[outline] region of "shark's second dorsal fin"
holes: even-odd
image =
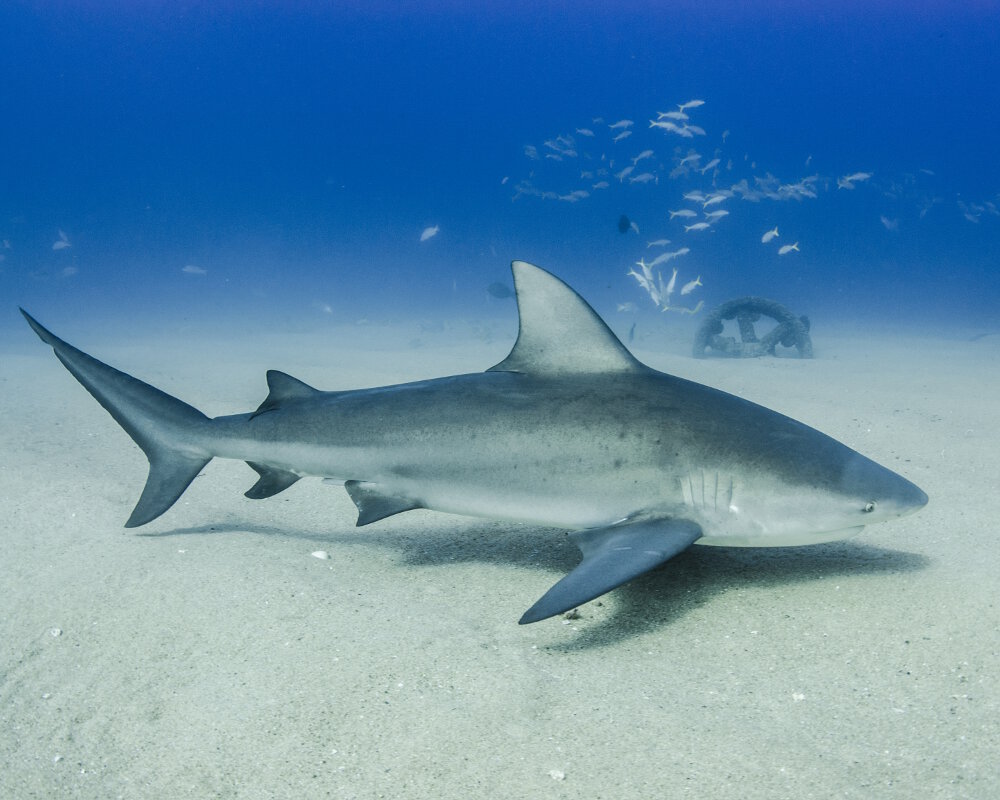
[[[308,398],[320,393],[320,391],[297,379],[285,373],[275,370],[268,370],[266,376],[269,392],[267,397],[251,416],[250,419],[264,413],[278,409],[284,403],[290,400]]]
[[[542,374],[604,373],[641,371],[648,369],[630,353],[587,302],[565,283],[543,269],[522,261],[513,261],[512,267],[519,313],[519,332],[514,347],[506,358],[489,370]]]

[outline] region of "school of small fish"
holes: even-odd
[[[706,104],[703,99],[691,99],[648,119],[648,129],[654,136],[667,137],[667,142],[622,153],[622,142],[638,129],[634,120],[625,118],[610,123],[596,117],[588,125],[575,128],[575,135],[558,135],[543,142],[542,148],[528,144],[523,151],[530,161],[574,162],[581,165],[577,180],[587,181],[587,188],[558,191],[537,188],[533,175],[515,186],[514,199],[527,196],[576,202],[587,199],[594,192],[610,188],[612,180],[622,186],[659,186],[662,181],[710,180],[710,185],[684,192],[679,207],[667,207],[663,224],[668,232],[671,221],[682,225],[674,231],[690,242],[709,233],[732,212],[724,206],[735,199],[752,202],[767,200],[799,200],[817,196],[820,175],[811,175],[794,182],[782,182],[770,174],[723,184],[722,176],[733,171],[735,162],[719,147],[708,158],[691,146],[680,146],[675,142],[708,136],[705,128],[692,121],[692,113]],[[658,268],[693,251],[687,246],[661,253],[650,260],[641,257],[627,272],[659,309],[695,314],[703,305],[702,301],[692,306],[674,304],[674,296],[686,297],[703,285],[701,275],[684,283],[675,293],[679,272],[675,266],[666,282]],[[852,172],[837,181],[848,189],[873,177],[870,172]],[[665,248],[672,240],[665,236],[647,241],[647,248]],[[766,245],[779,236],[777,225],[759,238]],[[799,252],[799,243],[781,245],[777,255]],[[630,220],[629,229],[639,234],[638,224]],[[633,303],[622,303],[619,309],[632,309]],[[724,145],[729,136],[728,129],[721,134]],[[658,150],[672,153],[667,157],[657,156]],[[607,148],[598,156],[593,146]]]
[[[854,193],[875,192],[892,205],[892,211],[878,216],[887,235],[898,235],[911,222],[950,202],[926,187],[936,173],[923,168],[894,179],[870,170],[847,171],[839,175],[823,175],[812,170],[812,154],[803,163],[810,173],[795,180],[783,180],[760,168],[750,154],[733,151],[728,128],[720,133],[713,148],[708,130],[694,119],[707,101],[695,98],[655,111],[651,116],[613,120],[596,117],[567,133],[522,148],[531,168],[528,177],[518,181],[503,176],[500,185],[513,187],[512,200],[529,197],[575,204],[584,203],[599,193],[636,192],[647,198],[666,195],[659,218],[642,222],[643,232],[649,236],[644,253],[650,248],[665,248],[678,238],[686,245],[635,263],[640,268],[627,270],[658,308],[695,314],[703,305],[679,306],[672,303],[673,296],[686,297],[702,287],[702,273],[711,278],[711,267],[698,260],[697,249],[721,229],[734,230],[726,220],[739,217],[738,203],[774,204],[768,231],[754,231],[746,246],[762,246],[760,252],[784,264],[796,264],[795,254],[803,253],[795,230],[779,206],[788,201],[804,202],[833,191],[847,203]],[[992,199],[976,201],[957,194],[953,201],[961,218],[974,225],[1000,216],[1000,192]],[[666,283],[657,270],[680,257],[699,275],[674,291],[678,278],[677,267]],[[77,250],[66,231],[58,229],[50,247],[60,261],[73,260]],[[415,238],[424,244],[441,233],[439,223],[425,227]],[[5,238],[0,249],[0,264],[16,252],[17,243]],[[178,270],[185,275],[205,276],[208,270],[188,263]],[[917,207],[909,219],[900,213],[899,200],[904,197]],[[626,235],[640,234],[639,222],[624,217]],[[56,273],[68,278],[79,271],[73,263]],[[632,309],[634,303],[620,303],[621,308]]]
[[[782,180],[766,170],[762,172],[748,153],[732,153],[728,146],[730,130],[723,130],[715,148],[696,145],[710,141],[707,130],[693,119],[706,101],[696,98],[670,106],[648,118],[648,128],[628,118],[610,122],[598,116],[572,134],[555,136],[539,146],[526,145],[523,152],[530,162],[569,162],[570,174],[538,164],[514,188],[513,200],[523,197],[577,202],[601,191],[657,192],[670,191],[660,219],[641,221],[644,233],[652,233],[645,248],[664,248],[677,236],[690,245],[646,259],[641,257],[627,273],[660,309],[693,313],[702,306],[680,307],[672,303],[678,272],[674,266],[671,278],[665,282],[657,268],[681,256],[691,254],[685,261],[701,267],[709,276],[712,270],[699,262],[694,250],[734,213],[738,202],[765,203],[801,202],[819,197],[821,193],[869,187],[894,204],[903,195],[917,202],[921,218],[945,199],[929,194],[920,182],[935,174],[927,168],[898,180],[878,179],[873,171],[858,170],[835,176],[813,172],[795,180]],[[773,259],[803,252],[793,226],[776,225],[755,235]],[[977,223],[987,215],[1000,216],[1000,197],[977,204],[958,197],[958,210],[968,222]],[[586,181],[586,188],[557,191],[541,186],[543,182]],[[878,218],[886,231],[899,233],[900,217],[883,214]],[[703,285],[700,274],[675,293],[685,297]],[[777,207],[771,216],[774,223],[787,216]],[[807,171],[812,163],[812,154],[803,162]],[[630,229],[639,234],[639,225],[633,220]],[[633,303],[622,303],[619,309],[632,309]]]

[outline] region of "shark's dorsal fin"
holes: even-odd
[[[250,419],[264,413],[278,409],[284,403],[290,400],[309,398],[322,392],[297,379],[285,373],[275,370],[268,370],[266,378],[269,389],[269,393],[267,397],[251,416]]]
[[[648,369],[630,353],[587,302],[565,283],[543,269],[523,261],[513,261],[512,267],[519,313],[519,333],[513,348],[507,357],[489,370],[542,374],[570,374],[644,371]]]

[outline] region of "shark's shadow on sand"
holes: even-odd
[[[562,650],[580,650],[609,646],[655,629],[668,628],[672,622],[711,601],[715,595],[734,589],[772,588],[842,576],[877,578],[926,568],[932,561],[922,554],[883,548],[851,539],[803,547],[769,548],[693,547],[595,602],[612,604],[613,610],[604,620],[589,625],[587,606],[582,606],[579,637],[555,646]],[[398,551],[401,574],[406,568],[452,567],[457,563],[476,563],[516,567],[537,572],[539,590],[547,585],[547,572],[561,574],[578,564],[581,555],[564,531],[482,520],[458,522],[441,515],[441,526],[412,528],[401,518],[384,524],[382,531],[367,529],[334,530],[329,533],[303,532],[279,527],[231,522],[136,534],[140,536],[159,537],[241,532],[303,540],[320,546],[379,547]],[[453,597],[455,603],[480,602],[487,607],[490,590],[471,598]],[[503,591],[499,583],[492,591]]]

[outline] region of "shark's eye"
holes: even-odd
[[[863,509],[865,513],[870,513],[875,510],[877,505],[875,501],[868,501],[865,505]]]

